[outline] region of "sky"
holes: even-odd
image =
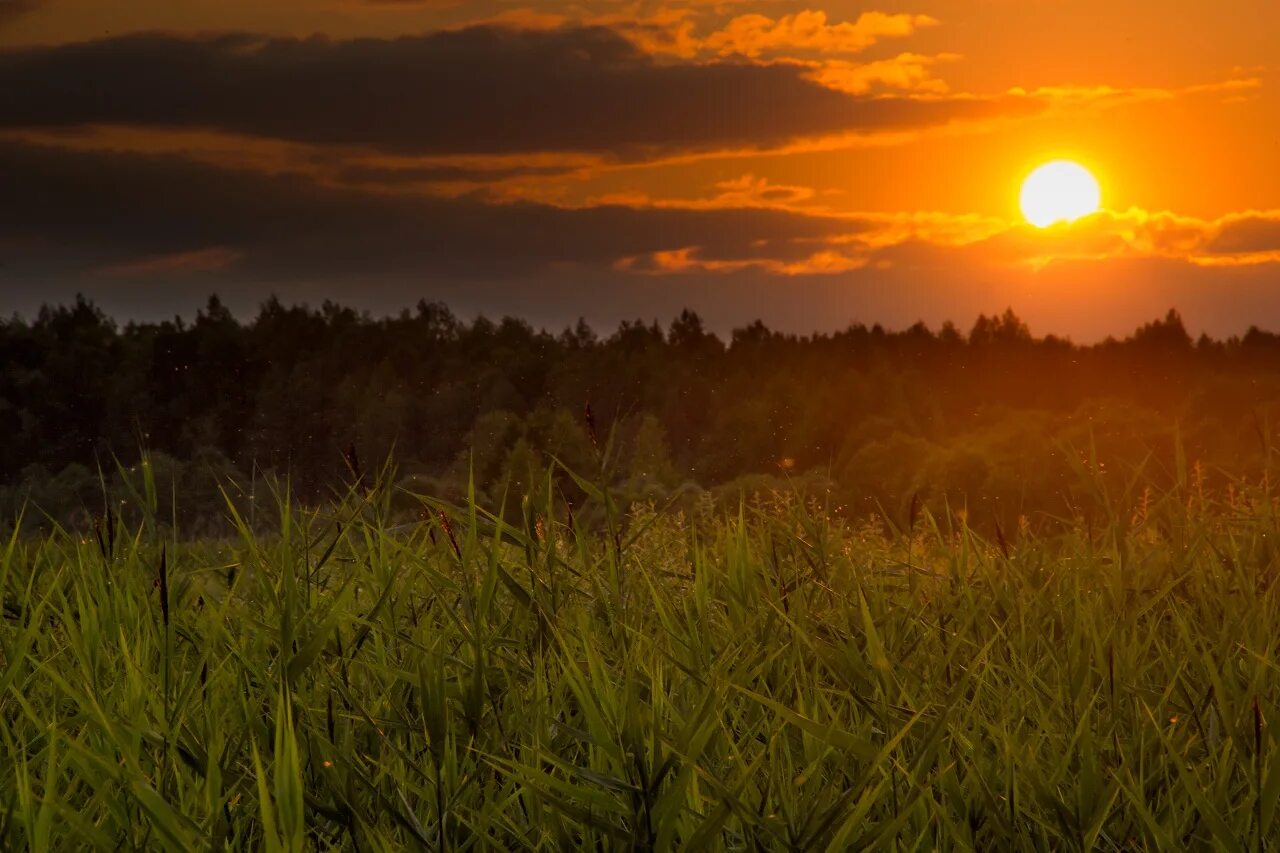
[[[1227,337],[1255,325],[1280,330],[1280,102],[1274,44],[1280,43],[1280,4],[1270,0],[910,0],[821,5],[801,0],[275,0],[0,0],[0,314],[26,314],[82,292],[120,320],[192,316],[212,292],[247,317],[272,294],[287,302],[337,301],[379,314],[440,300],[460,315],[514,315],[555,330],[583,318],[606,330],[624,319],[665,320],[690,307],[720,332],[756,319],[789,332],[831,331],[856,323],[962,325],[1010,306],[1036,331],[1087,341],[1124,333],[1177,307],[1192,331]],[[1102,187],[1099,212],[1041,230],[1019,211],[1020,184],[1036,166],[1060,158],[1083,164]]]

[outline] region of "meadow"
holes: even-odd
[[[1102,512],[982,535],[966,524],[962,506],[941,513],[916,505],[905,520],[844,518],[815,501],[779,492],[730,506],[620,506],[600,480],[557,469],[587,496],[576,508],[514,500],[501,512],[414,495],[421,514],[404,521],[391,477],[368,478],[321,507],[301,507],[279,486],[269,532],[249,523],[233,495],[226,510],[238,536],[185,542],[163,523],[169,501],[144,475],[137,516],[107,515],[92,530],[11,536],[0,553],[0,739],[7,769],[0,777],[0,845],[8,849],[518,850],[1267,849],[1279,831],[1280,788],[1277,552],[1280,506],[1265,486],[1208,494],[1192,470],[1157,495],[1138,478],[1095,481]]]

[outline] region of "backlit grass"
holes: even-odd
[[[1214,500],[1185,485],[1164,496],[1118,497],[1109,516],[1065,521],[1050,534],[1001,530],[990,542],[966,527],[961,511],[860,526],[782,497],[729,511],[621,510],[592,482],[578,481],[588,497],[572,524],[556,505],[509,507],[502,522],[474,507],[424,501],[421,522],[391,521],[392,487],[357,490],[323,510],[297,508],[280,493],[278,532],[260,536],[231,508],[241,536],[224,542],[177,542],[151,516],[132,526],[114,518],[95,533],[11,539],[0,553],[0,751],[0,845],[8,849],[475,849],[808,850],[891,849],[1259,849],[1279,834],[1280,760],[1275,736],[1280,658],[1276,504],[1260,492]]]

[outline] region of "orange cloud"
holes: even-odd
[[[1034,270],[1065,262],[1149,259],[1176,261],[1200,267],[1247,266],[1280,262],[1280,211],[1237,213],[1211,220],[1182,216],[1166,211],[1149,211],[1133,208],[1123,211],[1103,211],[1073,223],[1039,229],[1024,223],[937,214],[919,221],[890,214],[882,219],[868,218],[874,224],[855,241],[879,256],[879,261],[895,265],[922,261],[926,266],[947,265],[958,260],[993,267],[1026,267]]]
[[[715,182],[716,194],[708,198],[678,199],[657,198],[640,191],[613,193],[588,198],[582,206],[587,207],[612,204],[619,204],[637,208],[704,210],[743,208],[765,208],[837,215],[823,208],[800,207],[815,199],[816,191],[810,187],[774,183],[765,178],[748,173],[736,178]]]
[[[934,65],[961,59],[958,54],[925,55],[912,53],[903,53],[891,58],[864,63],[851,62],[847,60],[827,60],[816,64],[810,77],[825,86],[853,94],[864,94],[876,88],[887,88],[945,95],[949,90],[948,83],[933,74]]]
[[[732,273],[747,270],[756,270],[775,275],[790,276],[829,275],[853,271],[866,266],[867,260],[834,250],[821,250],[790,260],[771,258],[727,259],[703,257],[699,247],[687,247],[682,249],[654,252],[647,255],[623,258],[613,266],[618,271],[651,275],[705,273]]]
[[[626,13],[613,13],[593,16],[581,22],[587,25],[608,27],[625,35],[630,41],[647,54],[664,54],[692,60],[703,48],[703,44],[696,32],[697,26],[692,10],[665,7],[650,15],[644,16]]]
[[[936,25],[938,21],[930,16],[915,14],[889,14],[881,12],[864,12],[853,22],[829,23],[825,11],[806,10],[774,19],[758,14],[747,14],[734,17],[722,29],[703,39],[703,48],[723,56],[740,55],[752,58],[784,51],[813,51],[821,53],[857,53],[883,39],[909,36],[919,28]]]
[[[1029,90],[1019,87],[1008,89],[1008,94],[1021,97],[1029,97],[1068,107],[1112,107],[1145,102],[1172,101],[1182,97],[1202,95],[1222,95],[1224,99],[1231,100],[1258,90],[1263,83],[1257,76],[1243,77],[1237,76],[1226,80],[1171,88],[1149,87],[1116,87],[1107,85],[1087,86],[1044,86]]]
[[[224,269],[234,264],[244,256],[242,252],[225,247],[212,247],[203,249],[151,256],[101,267],[95,271],[100,275],[110,277],[142,277],[163,274],[204,272]]]
[[[775,184],[762,177],[749,174],[745,174],[739,178],[718,182],[715,187],[721,191],[714,201],[722,206],[761,206],[788,207],[812,199],[816,193],[812,188],[800,186]]]
[[[1071,224],[1044,229],[993,217],[932,212],[845,214],[848,231],[779,241],[759,241],[734,253],[709,253],[697,245],[622,259],[616,269],[652,275],[753,270],[788,276],[820,275],[859,269],[937,270],[957,267],[1012,271],[1037,271],[1055,265],[1084,262],[1123,261],[1168,261],[1195,267],[1238,267],[1280,263],[1280,211],[1247,212],[1209,220],[1138,209],[1104,211]],[[735,189],[704,201],[665,202],[632,197],[628,203],[639,208],[729,209],[752,206],[769,183],[749,175],[730,183]],[[788,209],[780,200],[775,209]]]

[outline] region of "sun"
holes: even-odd
[[[1082,166],[1069,160],[1057,160],[1038,166],[1023,182],[1020,195],[1020,204],[1023,215],[1033,225],[1042,228],[1061,222],[1070,222],[1096,212],[1100,207],[1101,193],[1098,181]]]

